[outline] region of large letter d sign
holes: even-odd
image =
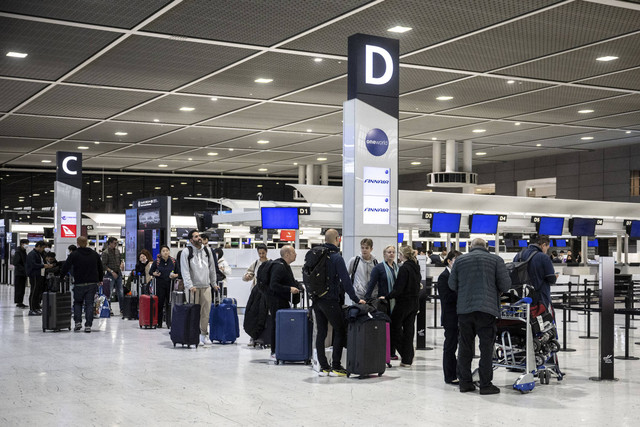
[[[381,85],[385,84],[390,81],[393,73],[393,61],[390,54],[384,49],[378,46],[366,45],[365,48],[365,80],[366,84]],[[374,77],[373,72],[373,54],[379,54],[385,61],[385,73],[380,77]]]

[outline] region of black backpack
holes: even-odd
[[[330,281],[327,272],[331,253],[330,249],[324,246],[317,246],[308,251],[305,257],[305,261],[302,269],[304,286],[310,297],[322,297],[330,290]]]
[[[511,280],[511,288],[520,288],[524,285],[530,285],[531,283],[529,274],[528,269],[529,263],[533,257],[537,254],[537,251],[533,251],[531,255],[525,260],[522,260],[523,249],[517,256],[518,261],[509,262],[505,264]]]
[[[183,250],[180,250],[177,255],[175,262],[174,273],[178,274],[178,279],[182,279],[181,267],[180,263],[181,261],[181,257]],[[194,256],[193,253],[193,247],[191,246],[187,246],[187,248],[189,252],[188,258],[189,264]],[[205,253],[207,254],[208,261],[211,262],[211,254],[210,250],[205,249]]]
[[[271,270],[275,260],[268,260],[260,265],[256,273],[256,285],[263,295],[268,295],[270,287]]]

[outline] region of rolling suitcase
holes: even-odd
[[[386,366],[386,360],[387,337],[386,332],[388,323],[383,320],[372,318],[368,316],[360,316],[356,321],[349,324],[348,328],[347,351],[347,376],[354,374],[362,376],[367,376],[373,374],[380,376],[385,372]]]
[[[157,328],[158,322],[158,298],[155,294],[155,278],[154,281],[153,286],[148,287],[150,293],[141,295],[139,297],[139,324],[140,328]]]
[[[138,273],[134,280],[136,283],[136,295],[125,295],[122,303],[121,304],[121,311],[123,319],[135,320],[138,319],[138,311],[139,299],[138,295],[140,290],[140,283],[141,277]],[[132,288],[133,291],[133,285]]]
[[[276,358],[276,364],[287,361],[301,361],[307,364],[311,364],[313,325],[311,319],[309,310],[305,308],[304,300],[302,297],[303,303],[303,308],[299,309],[295,308],[278,310],[276,313],[276,350],[275,354]]]
[[[58,331],[62,329],[67,329],[71,330],[71,320],[72,302],[71,293],[68,287],[68,281],[66,279],[55,283],[49,283],[49,291],[43,293],[42,314],[42,326],[43,332],[50,330]],[[58,291],[52,291],[52,287],[58,286]]]
[[[237,303],[235,299],[229,298],[222,299],[222,291],[217,293],[218,299],[218,304],[214,301],[211,308],[210,314],[209,325],[210,337],[211,341],[217,341],[223,344],[228,344],[235,343],[236,339],[240,336],[239,329],[239,324],[237,312]]]
[[[186,345],[189,349],[192,344],[197,348],[200,342],[199,338],[200,332],[200,314],[201,308],[200,304],[193,304],[190,303],[186,304],[175,305],[172,310],[172,326],[170,332],[170,336],[175,348],[176,344]]]
[[[387,367],[391,368],[392,367],[391,362],[391,346],[390,327],[390,323],[385,321],[386,325],[386,345],[385,362],[387,366]]]

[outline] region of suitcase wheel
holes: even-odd
[[[275,364],[278,365],[280,364],[280,361],[277,359],[276,358]],[[284,362],[283,363],[284,365]]]
[[[142,329],[142,325],[138,326],[141,328],[139,329]]]
[[[387,367],[390,368],[392,367],[391,363],[387,363]]]
[[[380,377],[384,374],[382,372],[380,373],[378,373],[378,377]]]
[[[304,363],[305,365],[309,365],[311,364],[311,360],[307,359],[309,360],[305,360]]]
[[[176,347],[176,343],[173,343],[174,349]]]
[[[348,379],[351,375],[351,373],[349,372],[347,372],[347,377]]]

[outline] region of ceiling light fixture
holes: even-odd
[[[153,188],[156,190],[160,190],[162,188],[158,186]]]
[[[126,132],[119,131],[114,133],[116,134],[114,135],[119,136],[125,136],[129,134]]]
[[[253,81],[256,83],[269,83],[273,82],[273,79],[267,78],[259,78]]]
[[[444,101],[453,99],[453,96],[438,96],[436,99],[440,101]]]
[[[603,62],[607,62],[612,61],[618,59],[618,57],[616,56],[602,56],[604,57],[599,57],[595,59],[598,61]]]
[[[229,148],[228,151],[233,152],[234,150],[234,148]]]
[[[296,162],[294,162],[293,165],[296,166],[299,164]]]
[[[411,162],[411,165],[419,165],[422,163],[418,161],[413,161],[415,162]]]
[[[515,126],[519,126],[522,124],[519,122],[515,122],[514,124]]]
[[[23,53],[10,51],[10,52],[7,53],[6,56],[11,57],[20,58],[24,58],[28,56],[28,54],[27,53]]]
[[[631,134],[631,131],[627,131],[624,133],[628,134]]]
[[[582,137],[579,139],[584,140],[592,140],[595,138],[592,136],[584,136],[586,137]]]
[[[486,129],[475,129],[471,131],[474,133],[482,133],[486,132]]]
[[[437,137],[432,137],[431,140],[436,141],[437,139]]]
[[[255,187],[260,188],[264,187],[263,186],[262,184],[259,184]]]
[[[398,26],[393,27],[388,29],[387,31],[389,32],[400,33],[404,33],[409,31],[412,30],[412,27],[407,27],[398,25]]]
[[[505,83],[510,84],[514,84],[515,82],[515,80],[509,80]]]
[[[323,60],[323,58],[314,58],[314,62],[322,62]]]
[[[325,161],[328,159],[325,157],[318,157],[317,160],[320,161]]]
[[[483,156],[487,154],[486,152],[476,152],[476,155],[479,156]]]
[[[258,171],[261,172],[265,172],[269,170],[266,168],[259,168]]]
[[[189,183],[185,182],[181,182],[181,185],[186,185]]]
[[[190,112],[195,110],[195,108],[193,107],[181,107],[179,110],[181,111]]]
[[[99,145],[101,143],[99,141],[95,141],[94,143],[95,145]]]
[[[153,122],[158,122],[161,120],[157,119],[153,119]]]
[[[194,159],[190,157],[186,160],[191,161]]]
[[[536,143],[536,147],[539,147],[543,144],[538,143],[537,145]]]
[[[218,101],[218,98],[214,97],[211,97],[210,100],[213,101]]]
[[[134,193],[130,192],[126,192],[127,195],[131,195]]]
[[[216,152],[208,152],[207,155],[210,156],[216,156],[219,154]]]
[[[595,111],[591,109],[584,109],[582,110],[578,110],[579,115],[580,114],[585,114],[592,113]]]
[[[87,150],[90,148],[87,146],[78,146],[77,149],[83,150]]]
[[[306,132],[311,132],[314,130],[310,129],[306,129]]]
[[[163,168],[165,168],[169,166],[166,164],[159,164],[158,167]]]
[[[53,161],[49,160],[41,160],[42,163],[50,163]]]
[[[260,144],[268,144],[269,142],[269,140],[258,140],[257,143]]]

